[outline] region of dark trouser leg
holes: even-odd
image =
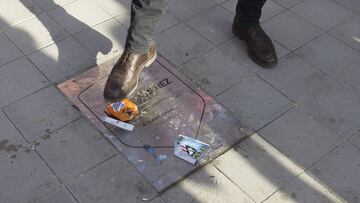
[[[238,3],[236,7],[236,15],[237,17],[243,25],[254,25],[259,24],[259,20],[261,16],[261,10],[266,1],[267,0],[238,0]]]
[[[131,9],[131,21],[127,36],[126,49],[132,53],[137,54],[146,52],[149,48],[151,43],[153,43],[155,34],[155,28],[161,17],[166,10],[168,4],[168,0],[132,0]]]

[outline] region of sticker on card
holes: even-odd
[[[174,155],[192,164],[195,164],[204,154],[208,149],[209,145],[205,143],[200,141],[183,135],[179,135],[175,141],[174,150]]]

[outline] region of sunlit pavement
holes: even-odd
[[[56,85],[114,57],[118,57],[122,53],[129,22],[130,0],[1,0],[0,5],[0,150],[0,202],[227,202],[360,202],[360,4],[359,0],[267,0],[261,21],[264,29],[273,40],[279,59],[277,67],[270,69],[261,69],[248,58],[244,44],[232,35],[231,26],[237,0],[174,0],[170,2],[168,11],[157,28],[158,53],[177,66],[178,70],[232,111],[237,118],[257,132],[246,140],[165,192],[159,195],[145,180],[75,107],[57,90]]]

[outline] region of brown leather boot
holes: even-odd
[[[275,50],[273,44],[271,40],[263,30],[260,25],[254,25],[248,26],[242,25],[236,17],[235,17],[232,29],[235,36],[242,40],[244,40],[247,46],[248,54],[251,59],[257,64],[265,68],[269,68],[274,67],[277,63],[277,58]]]
[[[113,68],[107,80],[104,90],[104,97],[106,101],[112,102],[116,102],[129,95],[135,90],[138,84],[141,71],[146,67],[150,66],[154,62],[156,58],[156,48],[153,44],[149,49],[149,51],[145,53],[141,54],[133,54],[126,50],[124,52],[118,61]]]

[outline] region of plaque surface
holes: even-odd
[[[109,61],[67,81],[57,86],[85,115],[106,137],[137,169],[155,188],[159,192],[167,188],[185,177],[192,171],[219,156],[247,136],[252,135],[252,130],[244,126],[225,108],[208,95],[196,87],[173,68],[174,67],[159,56],[155,63],[142,72],[138,89],[128,97],[138,105],[140,113],[130,123],[136,127],[130,132],[114,127],[103,122],[105,103],[103,96],[103,89],[108,75],[115,62],[114,60]],[[174,156],[174,142],[176,137],[181,134],[207,143],[211,146],[205,157],[197,165],[192,165]]]

